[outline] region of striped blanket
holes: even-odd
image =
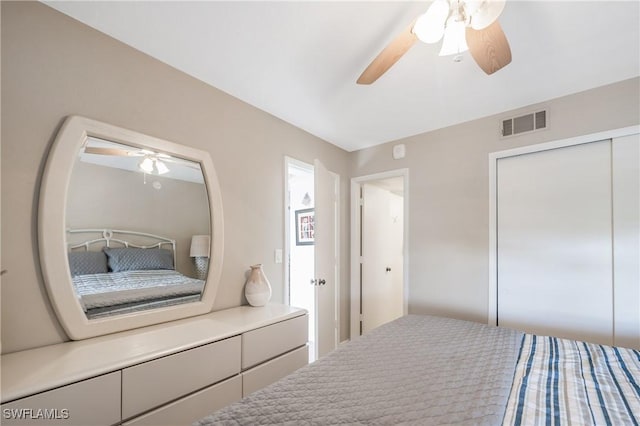
[[[510,396],[508,401],[503,425],[638,425],[640,421],[640,351],[549,337],[526,334],[523,338]]]

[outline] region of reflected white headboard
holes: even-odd
[[[72,251],[76,249],[82,248],[89,251],[91,246],[108,247],[119,246],[129,248],[140,248],[144,249],[161,248],[165,246],[170,246],[173,254],[173,264],[176,265],[176,244],[175,240],[165,237],[153,234],[135,231],[110,229],[90,228],[86,229],[67,229],[68,239],[70,239],[69,235],[84,235],[79,242],[73,241],[67,243],[68,251]]]

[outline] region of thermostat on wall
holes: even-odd
[[[403,144],[400,144],[393,146],[392,154],[394,159],[401,159],[405,157],[405,145]]]

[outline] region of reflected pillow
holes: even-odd
[[[102,249],[107,254],[109,270],[113,272],[119,272],[131,270],[141,270],[174,269],[173,255],[171,251],[166,249],[116,248],[105,248]]]
[[[72,252],[68,253],[69,265],[72,276],[103,273],[108,273],[107,256],[102,251],[80,251],[78,252]]]

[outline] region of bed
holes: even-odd
[[[375,424],[538,425],[585,424],[637,425],[640,418],[640,351],[527,334],[513,330],[470,322],[430,316],[408,315],[378,328],[366,335],[340,346],[332,353],[236,403],[198,421],[195,425],[251,425],[284,424],[292,425]]]
[[[176,244],[174,240],[157,235],[133,231],[102,229],[72,229],[67,231],[69,242],[69,267],[74,288],[80,304],[89,319],[93,319],[200,300],[205,281],[186,276],[176,270]]]

